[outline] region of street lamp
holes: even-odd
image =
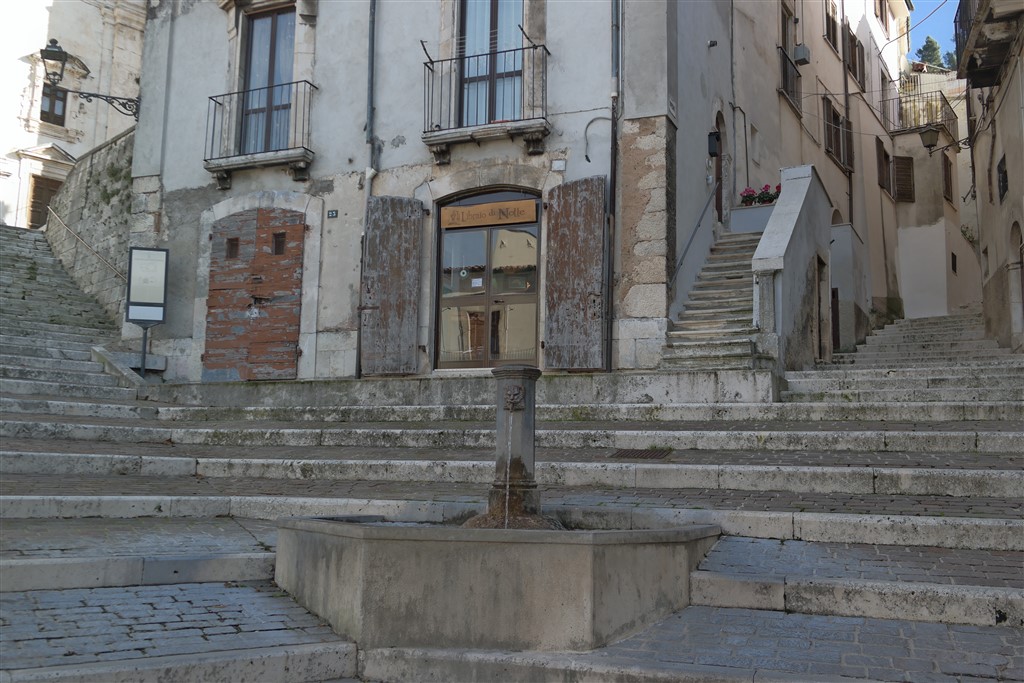
[[[942,151],[951,147],[958,147],[969,144],[970,140],[969,137],[959,140],[953,142],[936,149],[938,143],[940,132],[938,127],[931,125],[921,129],[919,133],[923,146],[927,149],[930,157],[935,151]]]
[[[40,51],[40,56],[43,62],[46,78],[51,85],[56,86],[63,80],[68,55],[55,39],[50,39],[48,45]],[[138,121],[139,116],[140,98],[128,98],[89,92],[85,92],[65,89],[67,92],[78,95],[87,102],[92,102],[95,98],[106,102],[115,108],[119,113],[132,116]]]

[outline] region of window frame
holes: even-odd
[[[840,23],[838,13],[838,7],[835,0],[824,0],[825,4],[825,32],[824,37],[826,41],[838,55],[840,48],[839,42],[840,30]]]
[[[839,108],[833,104],[831,96],[825,94],[822,98],[823,108],[822,117],[824,129],[823,144],[826,154],[843,169],[849,172],[853,172],[854,155],[852,145],[852,127]]]
[[[40,121],[65,128],[67,109],[67,96],[68,90],[44,81],[42,89],[40,104],[39,117]],[[59,103],[61,105],[59,114],[55,112]]]
[[[245,14],[245,32],[243,46],[243,68],[241,74],[243,99],[237,149],[242,154],[256,154],[277,151],[291,148],[290,132],[292,111],[292,99],[291,84],[295,82],[295,32],[298,16],[294,4]],[[266,85],[258,87],[253,86],[254,22],[267,17],[271,18],[267,57]],[[278,22],[282,15],[292,15],[292,26],[291,53],[287,56],[289,79],[281,83],[275,82],[275,73],[278,68],[278,39],[281,33]],[[274,145],[274,119],[283,112],[287,117],[286,135],[289,139],[284,146]],[[248,119],[262,114],[264,119],[262,124],[254,124],[263,128],[258,140],[249,141],[247,134]],[[264,102],[250,106],[254,94],[258,89],[267,91]],[[285,101],[277,102],[276,88],[284,86]]]
[[[943,195],[946,200],[952,204],[954,202],[953,181],[953,164],[947,152],[942,152],[942,159]]]
[[[866,77],[865,51],[863,43],[852,29],[848,22],[846,25],[846,66],[848,71],[853,77],[860,87],[862,91],[866,89],[865,81]]]
[[[876,137],[876,157],[878,180],[878,184],[890,197],[894,197],[893,176],[892,157],[885,148],[882,138]]]
[[[1000,205],[1004,202],[1005,197],[1008,193],[1009,188],[1008,173],[1005,153],[998,163],[996,168],[997,176],[997,184],[999,200]]]
[[[497,100],[499,84],[508,79],[519,78],[520,98],[524,84],[524,66],[521,55],[517,69],[499,71],[498,53],[519,48],[500,48],[501,37],[500,8],[502,0],[476,0],[489,4],[489,20],[487,44],[487,51],[481,55],[466,54],[467,34],[468,3],[472,0],[459,0],[459,24],[457,42],[457,55],[462,62],[458,80],[459,94],[459,127],[469,127],[489,124],[499,120],[499,113],[504,113],[506,107],[499,107]],[[466,95],[467,85],[481,83],[486,87],[485,100],[485,110],[481,119],[481,112],[475,112],[474,116],[469,116],[466,108],[468,100]],[[486,57],[486,69],[483,74],[466,75],[468,60],[473,57]],[[518,3],[520,23],[525,22],[526,12],[526,0],[511,0]],[[520,101],[518,112],[514,112],[512,120],[518,120],[522,114],[523,103]]]

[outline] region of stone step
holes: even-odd
[[[1021,425],[997,422],[935,423],[813,422],[741,423],[670,422],[666,423],[623,422],[615,423],[552,423],[538,425],[536,440],[538,447],[578,449],[605,448],[648,449],[654,448],[788,451],[824,448],[843,451],[1020,453]],[[386,423],[319,423],[261,422],[249,427],[231,423],[174,423],[143,421],[128,423],[122,421],[20,414],[6,417],[0,425],[0,438],[65,439],[128,443],[166,443],[250,446],[356,446],[370,444],[393,447],[494,448],[494,425],[489,423],[435,423],[423,426]]]
[[[104,368],[101,363],[90,361],[46,358],[35,356],[12,355],[0,353],[0,365],[11,368],[32,369],[44,369],[62,371],[102,373]]]
[[[11,380],[24,380],[43,381],[58,384],[66,384],[86,386],[91,388],[98,387],[111,387],[118,386],[118,379],[113,376],[94,371],[79,371],[56,368],[28,368],[19,366],[13,367],[8,365],[0,364],[0,376],[4,381]]]
[[[681,489],[859,495],[918,496],[946,496],[964,498],[1015,498],[1024,485],[1024,472],[1013,469],[1012,459],[1001,463],[1004,469],[967,469],[880,465],[859,467],[804,464],[742,464],[744,458],[723,453],[719,464],[691,464],[680,462],[575,461],[545,461],[537,463],[537,483],[549,487],[595,487],[619,489]],[[6,475],[183,477],[222,478],[240,477],[263,480],[302,480],[362,482],[489,484],[495,478],[493,457],[454,460],[417,458],[415,452],[394,454],[405,458],[339,457],[323,447],[303,456],[274,457],[273,453],[210,454],[209,448],[179,446],[163,455],[84,453],[71,442],[63,442],[64,450],[57,452],[0,449],[0,462]],[[359,457],[360,448],[337,449]],[[139,445],[138,453],[153,452]]]
[[[173,584],[181,583],[273,580],[276,525],[271,521],[227,517],[211,518],[181,518],[144,517],[131,519],[4,519],[4,555],[0,562],[4,578],[0,591],[5,593],[22,591]],[[74,468],[68,473],[81,473],[82,469]]]
[[[830,391],[781,391],[781,398],[785,401],[791,400],[804,401],[829,401],[835,403],[845,401],[894,402],[914,401],[919,402],[933,401],[938,402],[957,401],[1012,402],[1024,401],[1024,389],[995,389],[987,387],[939,388],[895,389],[861,389],[855,387]]]
[[[1024,553],[909,546],[805,542],[723,536],[691,575],[691,604],[715,607],[778,610],[793,613],[907,620],[935,623],[1024,627],[1024,577],[1019,570],[1024,563]]]
[[[968,379],[972,377],[991,377],[1004,374],[1018,376],[1024,371],[1024,354],[1016,354],[1008,356],[995,357],[988,359],[968,359],[960,363],[946,367],[927,365],[920,367],[851,368],[846,365],[823,364],[813,370],[801,371],[786,371],[786,380],[819,379],[832,379],[855,380],[859,378],[885,378],[958,377]]]
[[[788,389],[793,392],[812,392],[845,390],[910,389],[952,389],[959,388],[982,389],[1012,389],[1024,386],[1024,368],[1004,369],[998,374],[979,375],[974,372],[959,374],[942,374],[943,371],[896,377],[877,376],[855,377],[812,377],[798,378],[787,376]]]
[[[45,344],[52,342],[78,342],[91,345],[99,344],[97,340],[102,338],[111,339],[113,329],[99,326],[92,327],[38,323],[31,324],[23,322],[13,325],[2,325],[3,335],[9,337],[34,338]],[[42,326],[46,324],[46,330]]]
[[[160,408],[149,402],[131,400],[119,401],[108,400],[103,402],[93,397],[76,400],[72,397],[60,397],[0,395],[0,412],[16,414],[24,413],[33,414],[123,419],[158,419]]]
[[[758,329],[748,326],[688,329],[673,325],[668,334],[669,341],[702,341],[710,339],[749,339],[752,335],[757,333]]]
[[[6,680],[175,681],[227,680],[274,681],[324,681],[356,676],[356,646],[343,640],[269,581],[246,582],[184,583],[178,585],[81,589],[62,591],[35,591],[4,594],[5,622],[4,672]]]
[[[682,341],[670,334],[667,347],[676,358],[693,357],[717,358],[741,355],[749,356],[755,352],[755,344],[748,338],[728,340]]]
[[[977,351],[988,351],[1000,348],[997,342],[991,339],[979,339],[975,340],[917,342],[913,341],[896,341],[882,340],[875,343],[859,347],[856,353],[863,354],[879,354],[902,353],[910,354],[923,353],[941,353],[958,356],[965,354],[969,355]]]
[[[15,342],[0,342],[0,354],[23,358],[64,359],[78,361],[91,361],[91,350],[58,348],[30,345],[30,338],[12,338]]]
[[[897,681],[962,680],[959,676],[975,676],[979,680],[1019,680],[1022,674],[1013,643],[1020,633],[1014,628],[923,624],[910,621],[818,616],[774,611],[693,606],[685,609],[640,632],[604,648],[586,653],[519,653],[417,648],[383,648],[360,651],[361,673],[367,680],[392,681],[419,680],[427,670],[435,680],[582,681],[636,683],[653,681],[738,683],[755,681],[797,683],[848,683],[856,679]]]
[[[688,311],[680,314],[672,323],[675,329],[684,330],[718,329],[725,327],[732,327],[750,324],[752,315],[749,310],[745,315],[741,314],[735,315],[716,315],[711,312]]]
[[[106,339],[114,339],[119,335],[119,331],[109,319],[97,317],[93,326],[89,327],[83,327],[79,324],[71,325],[34,321],[30,322],[22,318],[10,318],[0,313],[0,327],[4,332],[13,336],[22,336],[18,333],[26,330],[37,331],[45,333],[50,332],[57,332],[90,335],[95,339],[97,334]]]
[[[97,342],[89,342],[58,339],[36,338],[29,336],[14,336],[0,333],[0,353],[15,355],[25,355],[22,349],[27,346],[34,347],[40,347],[65,351],[82,351],[89,352],[93,346],[97,345]]]
[[[114,386],[96,386],[65,382],[25,379],[4,379],[2,386],[4,394],[13,395],[58,396],[104,400],[108,399],[121,400],[135,400],[138,396],[138,390],[133,388],[125,388]]]
[[[939,332],[921,332],[909,334],[895,332],[888,334],[877,332],[867,337],[863,346],[869,347],[875,344],[900,343],[923,343],[980,340],[986,338],[983,328],[966,328],[962,330]]]
[[[752,301],[736,302],[725,300],[720,301],[712,300],[692,299],[686,303],[684,311],[680,315],[681,320],[685,315],[688,319],[691,313],[704,314],[714,317],[723,316],[731,316],[742,313],[752,315]]]
[[[971,363],[980,359],[995,359],[1012,355],[1009,349],[1000,348],[970,352],[970,355],[953,355],[947,352],[932,352],[922,351],[911,353],[886,353],[866,352],[833,354],[833,362],[839,364],[853,364],[879,367],[886,366],[907,367],[919,365],[956,365],[964,363]]]

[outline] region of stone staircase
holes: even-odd
[[[672,321],[663,355],[662,365],[666,368],[708,370],[761,368],[751,336],[757,331],[753,326],[753,283],[750,263],[762,233],[724,234],[717,238],[706,263],[699,275],[683,311]]]
[[[275,519],[285,516],[383,515],[393,520],[443,522],[483,510],[493,476],[494,386],[490,377],[465,377],[147,386],[137,390],[145,400],[99,397],[87,383],[55,393],[49,383],[0,391],[0,494],[4,675],[15,681],[48,676],[71,680],[134,680],[145,674],[163,680],[209,680],[228,669],[249,680],[329,680],[359,675],[366,680],[708,680],[1024,680],[1019,644],[1024,633],[1023,409],[1020,356],[1001,354],[966,362],[963,349],[947,348],[947,361],[863,363],[876,341],[868,341],[854,361],[789,375],[783,403],[686,403],[688,372],[542,377],[538,385],[537,473],[545,506],[582,519],[591,513],[625,528],[693,523],[718,525],[724,535],[690,577],[692,606],[629,639],[591,653],[503,653],[453,649],[376,649],[356,653],[356,645],[329,632],[272,585]],[[55,637],[54,604],[84,624],[93,607],[135,625],[105,641],[69,631]],[[149,613],[162,602],[193,607],[162,620]],[[941,393],[946,383],[977,393]],[[926,323],[899,322],[902,333]],[[924,383],[902,389],[900,378]]]
[[[91,348],[116,341],[119,333],[113,322],[96,301],[82,292],[52,254],[42,232],[0,226],[0,344],[0,378],[3,394],[36,395],[106,399],[135,399],[135,389],[121,386],[118,379],[105,373],[102,363],[93,362]]]

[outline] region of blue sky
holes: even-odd
[[[939,0],[913,0],[914,10],[911,15],[911,48],[909,57],[915,60],[917,50],[921,47],[927,36],[931,35],[939,44],[943,54],[948,51],[955,51],[955,44],[953,40],[954,30],[954,19],[960,0]],[[923,19],[934,10],[938,10],[927,20]]]

